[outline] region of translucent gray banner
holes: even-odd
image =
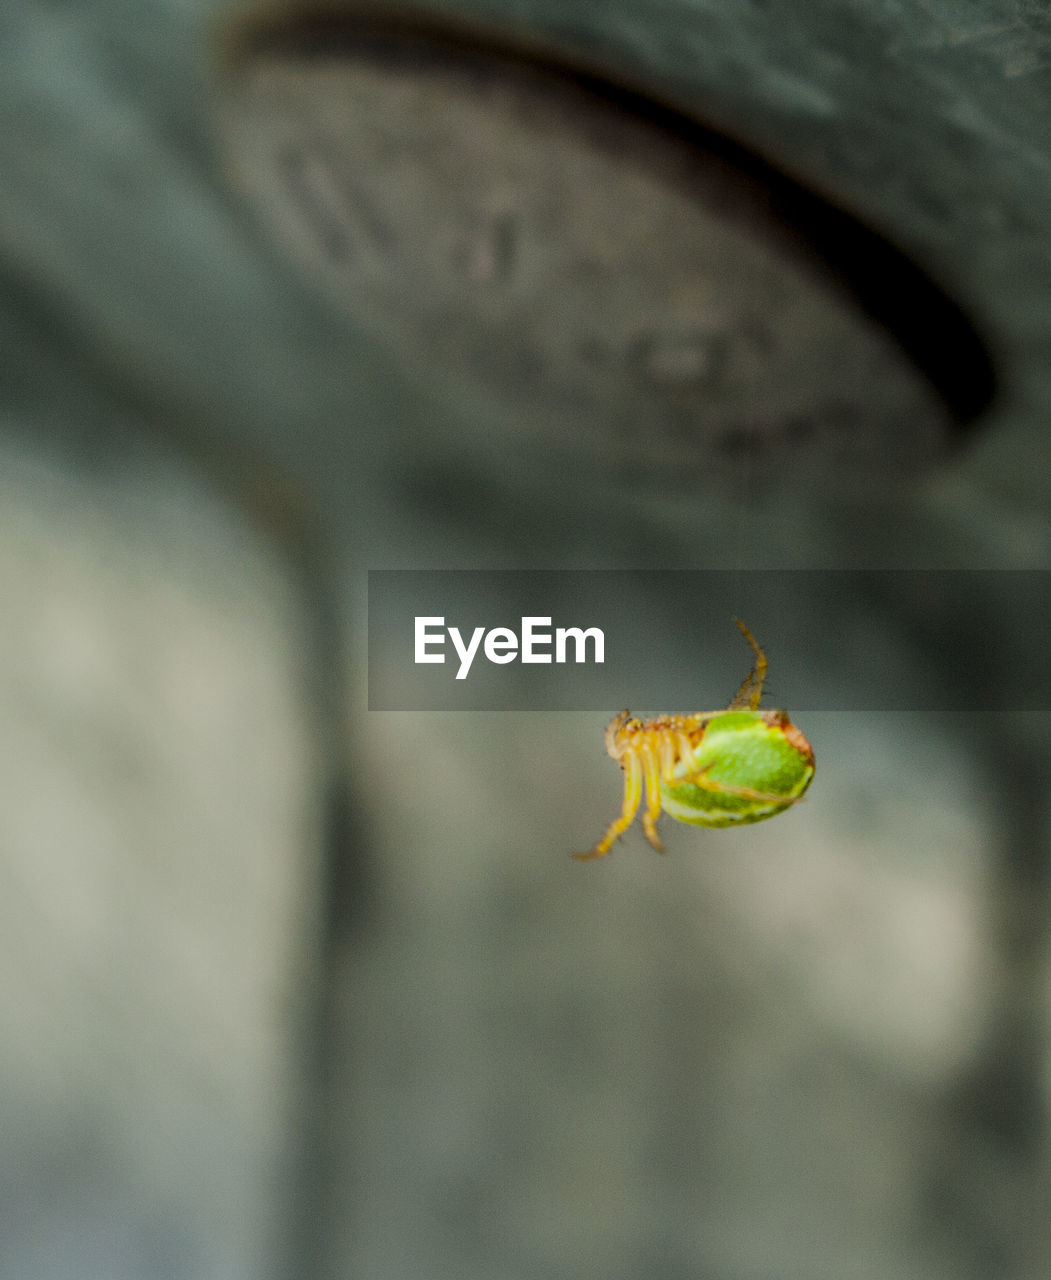
[[[727,704],[752,667],[753,655],[733,621],[743,619],[768,654],[769,674],[763,705],[792,710],[905,711],[994,711],[1051,708],[1051,573],[1025,570],[933,571],[370,571],[369,575],[369,710],[631,710],[644,715],[717,709]]]

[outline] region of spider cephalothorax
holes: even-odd
[[[646,803],[642,821],[646,837],[655,850],[664,851],[655,826],[662,808],[679,821],[709,827],[726,827],[757,822],[778,814],[802,798],[814,775],[814,754],[808,741],[783,710],[759,710],[767,668],[766,656],[744,622],[734,619],[755,654],[755,664],[725,710],[665,716],[643,722],[625,710],[612,719],[606,731],[607,753],[620,763],[625,778],[622,812],[591,851],[573,855],[583,860],[603,856],[634,820],[645,791]]]

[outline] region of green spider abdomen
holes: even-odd
[[[809,743],[783,712],[736,710],[714,716],[705,727],[703,736],[689,757],[676,766],[673,776],[697,779],[680,783],[661,780],[661,794],[664,811],[681,822],[710,827],[726,827],[757,822],[781,812],[803,796],[814,774],[814,757]]]

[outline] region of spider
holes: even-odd
[[[811,744],[783,710],[759,710],[768,666],[766,655],[747,626],[738,618],[733,619],[754,654],[754,665],[725,710],[661,716],[645,722],[622,710],[607,726],[605,740],[608,754],[620,763],[625,778],[622,811],[592,850],[572,855],[584,861],[604,856],[635,819],[645,787],[646,804],[641,821],[646,838],[656,851],[665,852],[656,827],[662,808],[679,821],[706,827],[729,827],[757,822],[778,814],[801,799],[816,772]]]

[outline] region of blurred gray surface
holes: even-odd
[[[365,711],[364,569],[372,567],[1048,565],[1051,332],[1050,46],[1041,14],[1005,0],[973,4],[492,3],[483,10],[642,74],[892,238],[958,298],[990,341],[1004,389],[969,450],[900,495],[854,491],[749,503],[747,488],[702,502],[625,470],[552,466],[508,423],[406,374],[303,279],[232,191],[212,135],[214,31],[232,8],[214,3],[56,5],[12,0],[0,16],[0,560],[3,577],[0,1064],[0,1269],[14,1279],[237,1276],[502,1277],[1038,1277],[1048,1256],[1047,727],[1022,707],[998,717],[815,716],[803,726],[817,749],[818,779],[799,811],[741,833],[665,829],[670,855],[659,860],[635,832],[598,866],[568,861],[613,816],[620,789],[595,716],[370,714]],[[973,601],[996,663],[1043,661],[1041,618],[998,616],[992,601]],[[931,649],[889,600],[873,611],[871,636],[893,670],[925,669]],[[322,833],[336,773],[350,805],[342,844]],[[932,678],[962,680],[946,643]],[[776,689],[779,638],[767,637]]]
[[[531,438],[549,468],[568,467],[704,497],[739,486],[743,453],[761,488],[810,497],[831,485],[898,484],[942,460],[955,431],[949,407],[854,293],[869,290],[903,316],[925,350],[938,326],[938,367],[955,362],[950,404],[968,400],[959,365],[979,366],[981,356],[944,303],[932,314],[913,274],[845,219],[821,226],[800,190],[679,116],[616,84],[551,73],[531,46],[460,47],[456,32],[383,26],[374,7],[363,7],[361,28],[290,29],[243,41],[224,66],[220,119],[224,158],[238,184],[323,291],[348,309],[356,323],[383,338],[405,363],[501,422],[508,434]],[[836,274],[823,252],[857,272]]]
[[[0,592],[3,597],[0,758],[0,948],[5,976],[0,992],[0,1082],[3,1116],[1,1274],[12,1277],[251,1276],[260,1274],[275,1243],[268,1201],[286,1160],[284,1121],[297,1092],[285,1041],[295,1030],[304,888],[315,878],[314,757],[303,712],[296,597],[272,551],[202,485],[168,458],[95,475],[4,443],[0,471]]]

